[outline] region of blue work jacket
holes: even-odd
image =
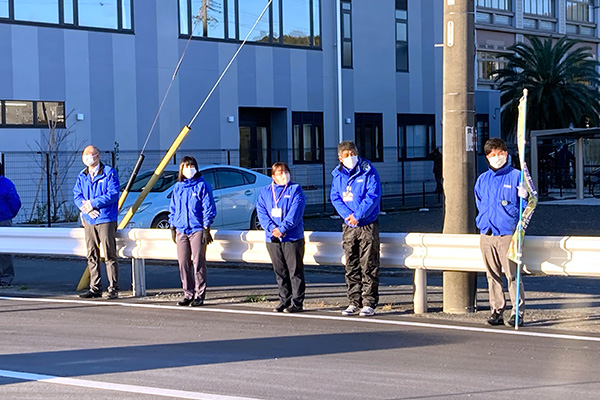
[[[381,185],[378,173],[369,161],[359,158],[358,164],[351,170],[349,170],[341,164],[332,171],[333,178],[330,195],[331,202],[340,216],[345,220],[349,216],[353,214],[354,218],[358,220],[358,226],[362,226],[367,225],[377,220],[380,211]],[[350,196],[344,196],[344,192],[352,195],[350,200]],[[351,226],[346,220],[347,225]]]
[[[520,171],[510,166],[510,157],[505,165],[496,171],[490,168],[479,176],[475,185],[475,198],[478,211],[478,215],[476,218],[476,224],[481,234],[486,234],[489,232],[494,235],[512,235],[517,225],[519,217],[519,207],[518,186],[520,182]]]
[[[80,210],[85,200],[91,200],[91,206],[99,212],[99,216],[94,219],[87,214],[83,213],[83,218],[87,223],[92,225],[117,221],[118,213],[119,185],[119,179],[116,170],[109,166],[100,163],[97,173],[93,180],[90,178],[89,171],[87,167],[79,173],[73,189],[74,203]]]
[[[300,185],[289,181],[288,185],[278,185],[273,182],[272,184],[262,188],[257,201],[257,214],[260,224],[265,231],[267,243],[273,241],[272,231],[277,227],[284,236],[280,239],[281,243],[303,239],[304,235],[303,216],[305,208],[305,197]],[[273,215],[272,211],[275,207],[281,209],[281,216]]]
[[[169,222],[171,226],[176,228],[178,232],[190,235],[195,232],[200,231],[204,228],[210,228],[216,215],[216,208],[211,187],[201,176],[177,182],[174,186],[171,196]]]
[[[17,192],[15,186],[12,181],[7,178],[3,176],[0,176],[0,221],[5,221],[13,219],[18,213],[21,207],[21,201]]]

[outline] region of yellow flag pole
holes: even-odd
[[[182,129],[154,172],[151,178],[138,197],[119,224],[117,229],[124,229],[127,225],[154,185],[162,173],[169,161],[173,156],[190,130],[193,123],[211,96],[245,44],[248,40],[251,34],[271,4],[273,0],[268,0],[266,5],[260,14],[242,42],[204,100],[191,120],[189,124]],[[77,290],[83,290],[89,283],[89,269],[86,268],[77,287]]]

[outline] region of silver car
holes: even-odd
[[[261,229],[256,213],[256,200],[261,188],[270,184],[271,178],[259,173],[240,167],[225,165],[202,165],[198,167],[203,177],[213,189],[213,194],[217,210],[217,214],[212,227],[218,229]],[[178,170],[177,166],[168,166],[162,173],[158,180],[128,224],[129,228],[169,228],[169,207],[173,186],[177,182]],[[152,176],[153,170],[139,173],[119,214],[119,220],[122,219]],[[124,190],[124,183],[120,190]]]

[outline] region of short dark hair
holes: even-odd
[[[184,166],[193,166],[195,167],[197,171],[193,178],[197,178],[201,176],[202,175],[198,170],[198,166],[197,162],[195,158],[191,156],[184,156],[180,161],[178,177],[178,181],[181,182],[186,179],[183,175],[182,172]]]
[[[488,140],[487,140],[484,146],[484,153],[486,156],[494,150],[498,150],[507,151],[507,146],[505,142],[501,139],[499,138],[492,138]]]
[[[358,155],[358,150],[354,142],[349,140],[345,141],[343,141],[337,145],[338,156],[339,154],[340,156],[343,151],[348,150],[352,151],[356,154]]]
[[[284,162],[276,162],[272,165],[271,170],[271,176],[273,176],[275,171],[281,168],[283,168],[286,172],[290,173],[290,170],[288,165]]]

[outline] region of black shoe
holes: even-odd
[[[201,299],[197,298],[192,301],[191,302],[190,306],[194,307],[201,306],[203,305],[204,301]]]
[[[178,302],[177,301],[177,305],[182,306],[188,306],[192,303],[193,299],[191,298],[184,298],[184,299]]]
[[[109,299],[117,299],[118,297],[118,292],[113,290],[108,292],[106,298]]]
[[[271,311],[276,312],[278,312],[279,313],[284,311],[288,306],[282,303],[280,303]]]
[[[102,297],[102,293],[101,292],[97,292],[90,290],[88,290],[88,291],[79,295],[80,298],[98,298]]]
[[[494,310],[491,315],[489,319],[488,317],[487,323],[490,325],[495,326],[502,325],[504,322],[502,314],[502,312],[497,312],[499,311]]]
[[[515,314],[512,314],[508,320],[506,322],[506,326],[515,327]],[[523,316],[519,316],[518,326],[521,327],[522,327],[524,323],[523,320]]]
[[[302,306],[298,307],[298,306],[293,305],[289,307],[288,307],[283,310],[283,312],[288,313],[295,313],[302,312],[303,310]]]

